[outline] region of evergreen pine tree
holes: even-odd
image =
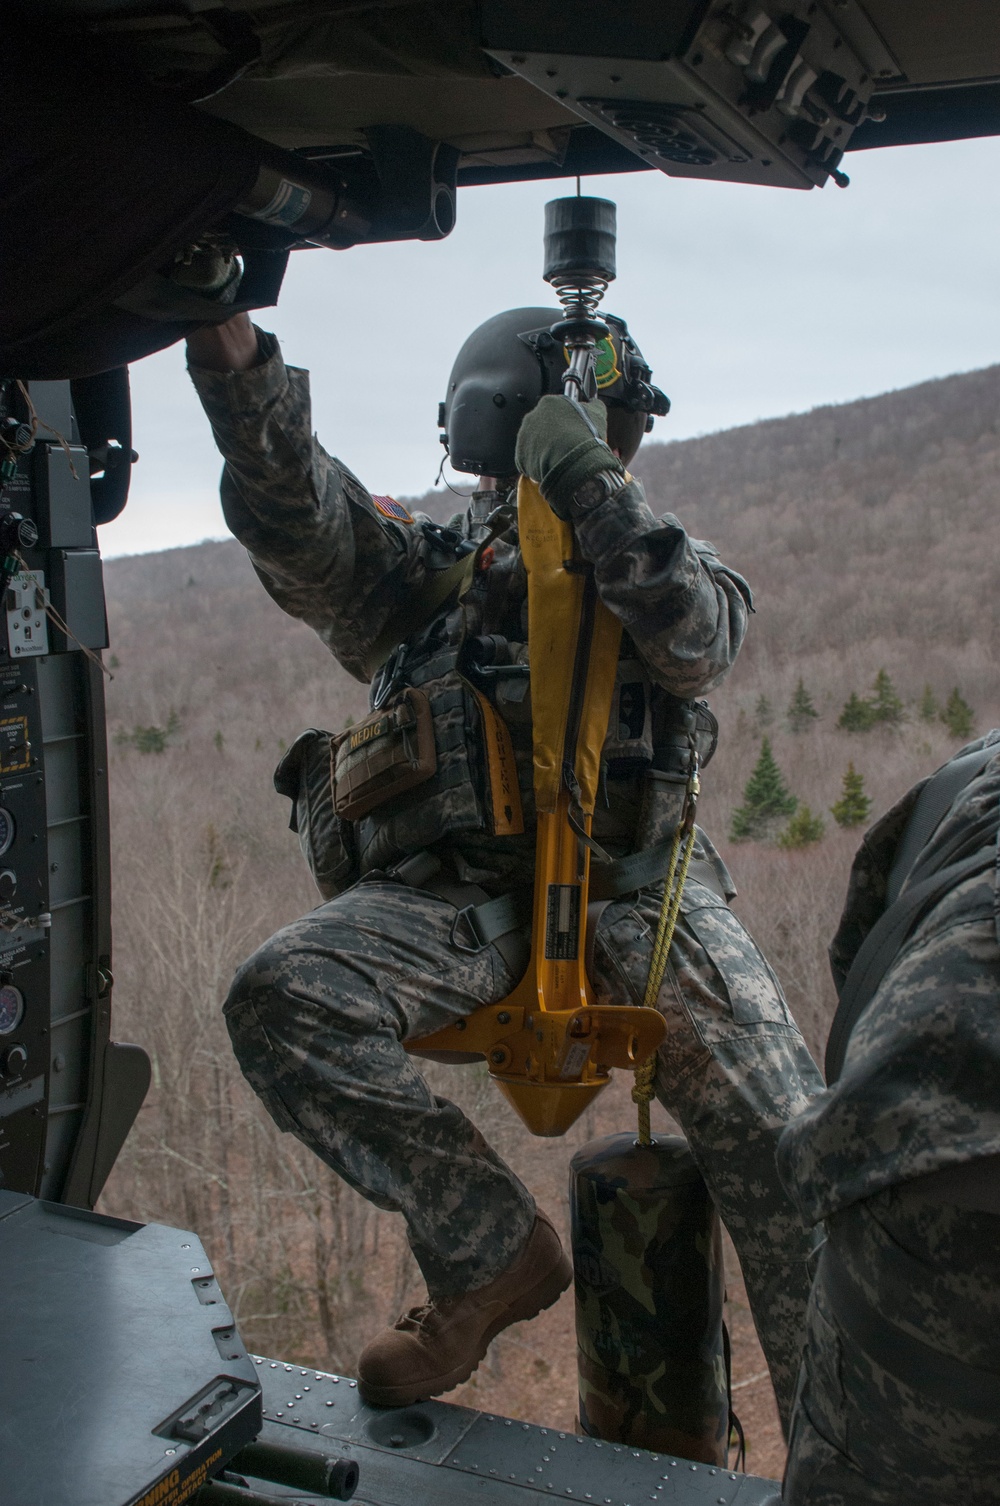
[[[972,734],[974,727],[974,714],[972,709],[964,699],[957,686],[952,689],[945,706],[939,716],[954,738],[965,739]]]
[[[930,723],[936,721],[941,712],[930,684],[928,682],[925,686],[920,702],[918,704],[918,714],[923,721]]]
[[[760,755],[744,790],[743,804],[734,811],[731,824],[731,836],[734,841],[765,837],[772,833],[778,820],[793,813],[797,805],[797,799],[790,794],[774,757],[769,739],[765,737],[762,743]]]
[[[873,685],[873,693],[868,703],[870,707],[873,722],[897,725],[904,720],[905,714],[903,703],[896,691],[890,677],[885,669],[881,668],[878,672]]]
[[[809,805],[800,805],[792,817],[784,831],[778,837],[778,845],[787,850],[798,849],[812,844],[822,839],[825,828],[822,818],[813,814]]]
[[[791,698],[786,715],[787,724],[790,731],[796,734],[805,732],[819,716],[809,693],[805,688],[801,677]]]
[[[853,762],[849,762],[847,769],[843,777],[841,797],[831,809],[831,813],[839,826],[846,828],[854,827],[864,823],[868,817],[871,807],[871,799],[865,794],[863,776],[855,770]]]
[[[764,731],[774,723],[774,713],[772,705],[767,696],[761,693],[757,701],[755,709],[755,720],[758,731]]]
[[[867,731],[872,727],[874,720],[871,704],[861,699],[856,692],[852,691],[842,710],[837,722],[837,727],[850,732],[856,732]]]

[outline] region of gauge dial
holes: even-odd
[[[16,830],[14,818],[9,811],[0,806],[0,856],[7,853],[14,841]]]
[[[16,988],[11,985],[0,986],[0,1035],[7,1035],[14,1031],[21,1022],[24,1012],[24,1001],[22,993]]]

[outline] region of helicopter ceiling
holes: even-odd
[[[4,33],[10,62],[0,96],[0,198],[17,233],[0,238],[0,280],[11,292],[0,311],[0,369],[43,380],[100,373],[172,343],[193,327],[276,302],[289,250],[308,244],[345,247],[387,240],[439,239],[453,229],[459,186],[655,169],[674,176],[798,188],[847,183],[844,154],[857,149],[1000,133],[1000,7],[990,0],[645,0],[202,0],[35,0]],[[244,261],[238,300],[226,306],[185,281],[191,246],[207,235],[228,237]]]
[[[720,0],[576,0],[570,5],[527,0],[193,0],[183,5],[134,0],[49,0],[38,7],[55,29],[82,30],[111,53],[125,54],[155,82],[269,142],[342,167],[370,153],[370,128],[402,125],[458,151],[458,185],[650,168],[675,175],[808,188],[841,177],[845,150],[991,134],[1000,131],[1000,8],[989,0]]]

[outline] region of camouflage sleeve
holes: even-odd
[[[634,479],[590,510],[575,509],[573,521],[581,551],[594,564],[597,585],[603,602],[621,619],[654,679],[672,694],[686,699],[700,694],[717,684],[735,660],[745,634],[753,597],[745,580],[723,565],[713,545],[691,539],[673,514],[656,520],[649,508],[640,482]]]
[[[422,582],[426,569],[426,550],[420,526],[381,515],[367,490],[346,468],[327,454],[312,433],[308,372],[284,364],[275,336],[258,332],[263,363],[245,372],[218,373],[196,368],[189,370],[225,462],[220,491],[227,525],[245,547],[267,591],[283,609],[313,627],[348,672],[364,681],[368,651],[403,598]]]
[[[995,870],[960,883],[938,903],[903,946],[851,1034],[843,1072],[835,1084],[821,1092],[784,1131],[778,1151],[778,1171],[786,1187],[810,1221],[820,1221],[844,1207],[906,1181],[980,1156],[1000,1155],[1000,1033],[997,883]]]

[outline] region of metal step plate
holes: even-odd
[[[255,1356],[264,1399],[263,1441],[309,1448],[311,1437],[318,1452],[348,1456],[359,1462],[360,1480],[355,1500],[363,1506],[462,1506],[472,1501],[487,1506],[523,1506],[556,1499],[593,1506],[638,1506],[647,1502],[668,1502],[675,1506],[778,1506],[781,1490],[777,1482],[537,1426],[441,1402],[424,1402],[401,1409],[376,1409],[363,1403],[354,1380]],[[297,1491],[253,1482],[256,1488],[270,1495],[319,1502]]]

